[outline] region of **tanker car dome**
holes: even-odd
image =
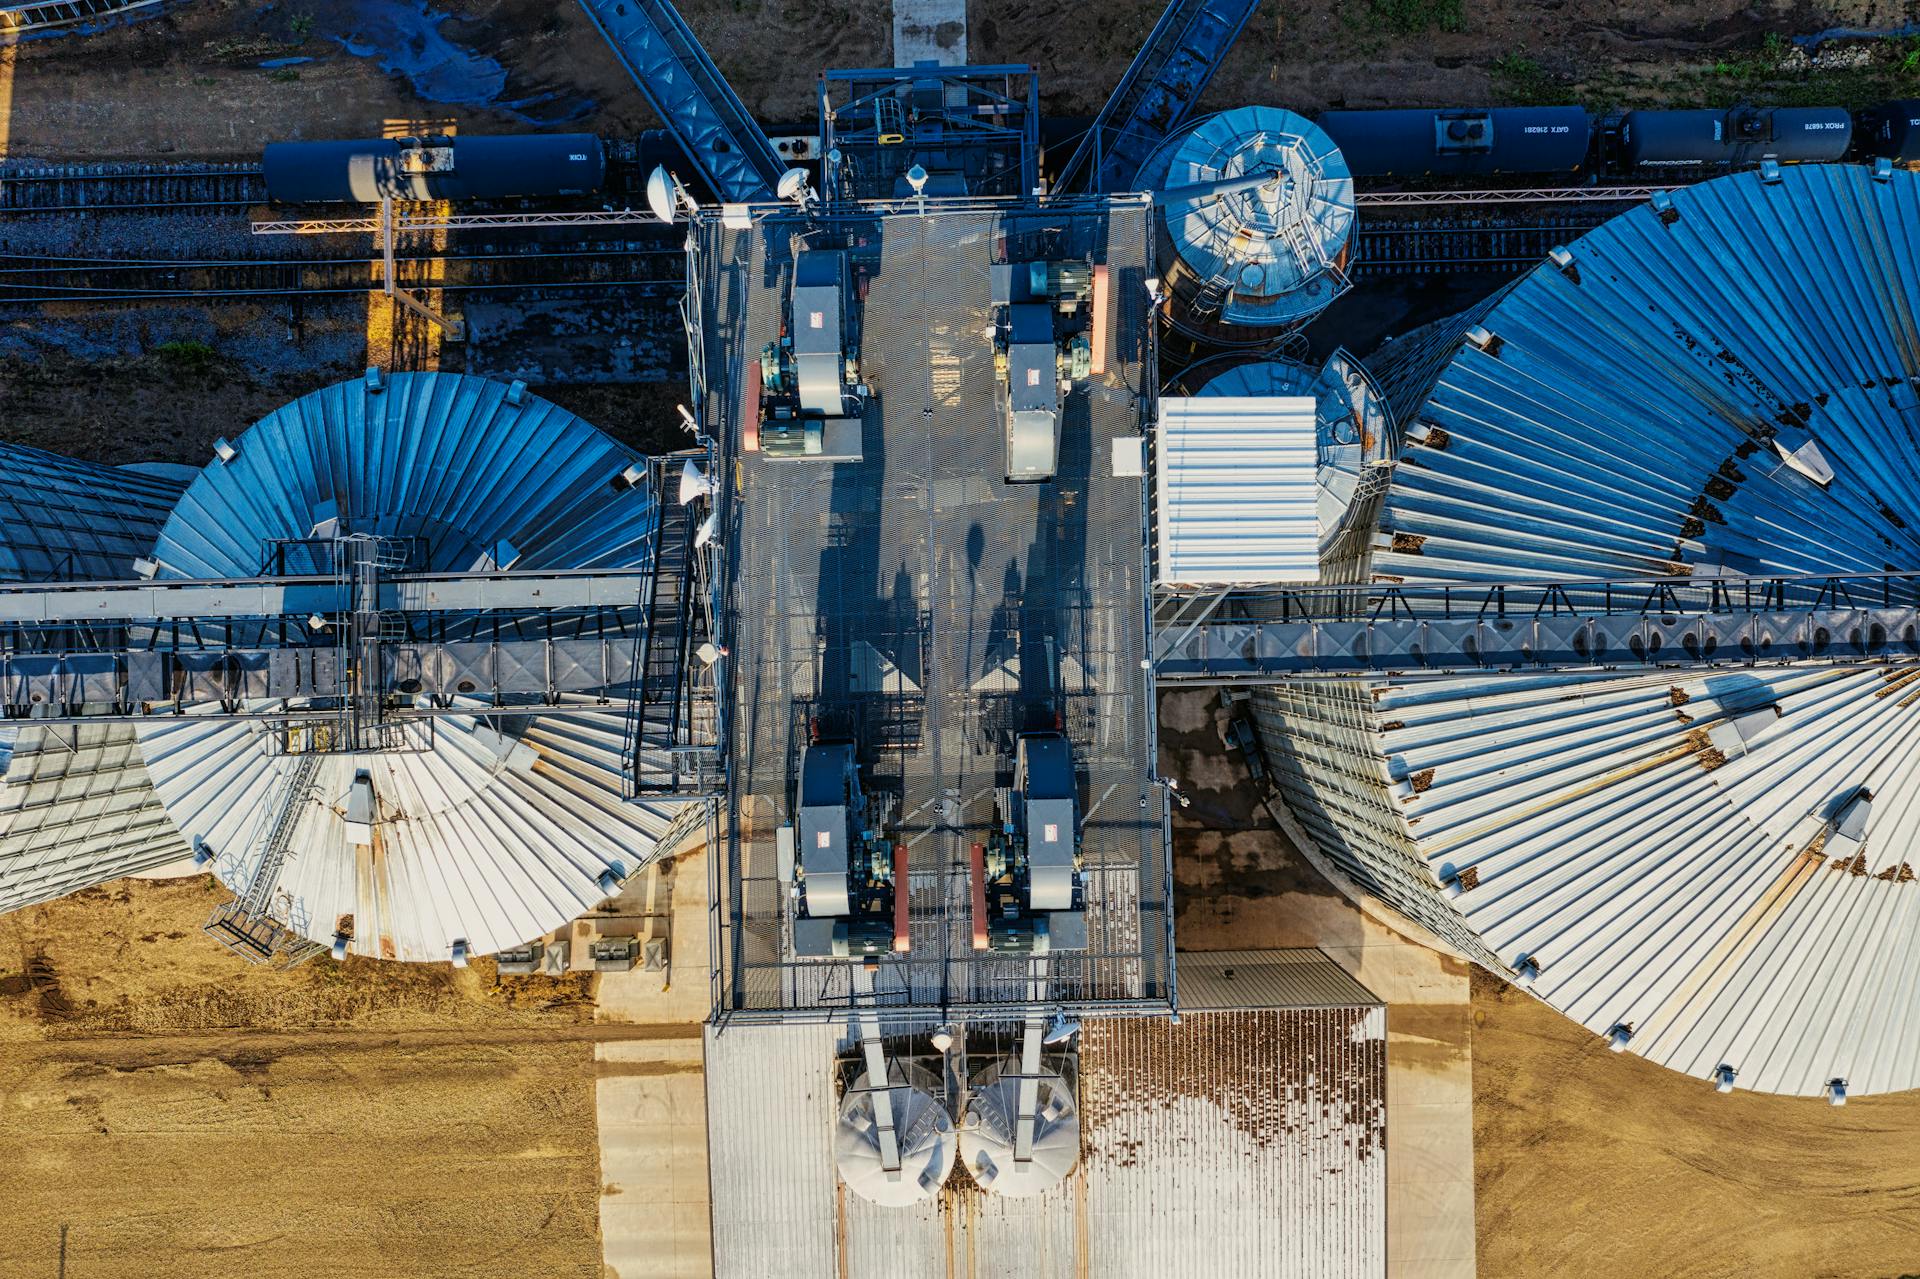
[[[1387,403],[1365,368],[1344,350],[1336,351],[1319,369],[1285,358],[1253,359],[1241,354],[1218,358],[1188,370],[1180,380],[1199,396],[1262,397],[1306,396],[1316,401],[1316,507],[1322,555],[1336,552],[1342,534],[1357,522],[1372,526],[1372,502],[1389,475],[1395,451]]]
[[[1278,170],[1277,181],[1247,190],[1171,203],[1161,213],[1160,230],[1170,292],[1169,317],[1178,328],[1205,341],[1226,345],[1258,343],[1312,318],[1348,287],[1344,272],[1354,220],[1355,198],[1351,176],[1337,148],[1318,126],[1289,110],[1252,105],[1213,115],[1169,139],[1144,165],[1140,182],[1146,189],[1162,190],[1226,179],[1270,168]]]
[[[844,1095],[835,1129],[834,1150],[838,1173],[848,1188],[866,1200],[886,1207],[905,1207],[937,1196],[955,1161],[959,1143],[947,1111],[923,1089],[900,1085],[887,1089],[900,1155],[900,1167],[891,1171],[884,1166],[868,1076],[862,1072]]]
[[[1708,1080],[1730,1065],[1743,1089],[1818,1096],[1838,1077],[1856,1094],[1920,1087],[1920,856],[1920,709],[1910,664],[1847,664],[1847,637],[1833,637],[1834,665],[1744,666],[1735,634],[1720,641],[1728,666],[1309,681],[1257,694],[1255,716],[1325,855],[1493,971],[1512,974],[1545,1002],[1651,1060]],[[1920,568],[1920,174],[1809,166],[1723,177],[1618,217],[1449,327],[1397,339],[1368,363],[1394,399],[1406,437],[1365,570],[1387,581],[1614,579],[1672,574],[1740,578]],[[1744,623],[1757,650],[1769,640],[1763,615]]]
[[[608,897],[603,877],[624,878],[648,860],[667,820],[657,811],[623,803],[623,712],[581,709],[593,699],[564,695],[556,713],[482,718],[474,686],[485,674],[452,670],[435,675],[457,713],[434,717],[431,735],[409,732],[390,750],[323,754],[306,795],[293,801],[290,843],[271,909],[298,932],[326,945],[350,915],[353,951],[378,957],[428,961],[513,947],[558,928]],[[310,394],[262,419],[205,468],[180,499],[153,548],[163,578],[204,578],[256,575],[275,540],[367,534],[409,545],[412,565],[430,571],[644,567],[657,514],[648,488],[612,483],[633,461],[628,451],[577,417],[520,389],[457,374],[394,374],[379,384],[358,379]],[[237,893],[246,891],[299,760],[283,726],[230,719],[200,721],[191,714],[139,724],[140,746],[160,800],[184,836],[213,853],[213,872]]]
[[[1015,1141],[1019,1110],[1019,1060],[1008,1058],[992,1069],[992,1081],[976,1084],[970,1094],[966,1123],[960,1135],[961,1158],[977,1184],[990,1193],[1012,1197],[1040,1195],[1060,1184],[1077,1164],[1080,1145],[1080,1127],[1072,1088],[1061,1075],[1044,1071],[1039,1078],[1031,1158],[1016,1159]]]

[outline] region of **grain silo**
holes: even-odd
[[[1257,693],[1254,709],[1290,805],[1322,852],[1356,881],[1613,1043],[1681,1071],[1755,1090],[1814,1095],[1909,1089],[1920,1077],[1920,892],[1910,855],[1920,814],[1920,711],[1911,664],[1847,660],[1837,648],[1825,664],[1705,663],[1421,677],[1418,673],[1299,681]],[[1672,193],[1600,227],[1467,316],[1394,342],[1371,362],[1404,425],[1399,462],[1370,539],[1337,573],[1374,581],[1573,582],[1675,576],[1743,583],[1785,574],[1878,573],[1920,567],[1920,174],[1803,165],[1732,176]],[[1754,614],[1740,643],[1764,658],[1773,622]]]
[[[275,875],[268,910],[306,938],[382,958],[429,961],[489,953],[543,936],[603,901],[648,860],[668,820],[662,811],[623,802],[625,706],[566,694],[538,713],[490,714],[483,689],[465,681],[439,712],[374,747],[331,748],[263,717],[157,717],[139,726],[141,748],[167,813],[235,893],[258,892],[257,875]],[[634,455],[579,418],[515,386],[444,374],[398,374],[339,384],[293,402],[258,422],[204,469],[182,496],[151,551],[163,578],[244,577],[314,539],[367,537],[394,551],[394,566],[424,572],[644,567],[658,513],[648,486],[628,483]],[[285,862],[262,872],[263,852],[280,827]]]
[[[1348,288],[1345,272],[1356,207],[1353,182],[1337,148],[1319,127],[1290,110],[1251,105],[1210,116],[1170,137],[1142,168],[1140,182],[1163,202],[1158,221],[1169,320],[1180,330],[1205,343],[1224,346],[1259,345],[1311,319]],[[1182,197],[1171,193],[1266,173],[1272,180],[1236,190]]]
[[[125,724],[14,720],[0,731],[0,913],[41,902],[96,884],[184,859],[189,853],[153,795],[131,728]],[[97,465],[15,445],[0,445],[0,581],[125,580],[135,576],[135,561],[148,552],[183,485],[160,469]]]

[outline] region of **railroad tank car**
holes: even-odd
[[[1886,102],[1864,113],[1859,124],[1858,137],[1862,150],[1871,155],[1890,159],[1899,164],[1913,165],[1920,164],[1920,99],[1906,99]]]
[[[1327,111],[1316,121],[1338,147],[1356,177],[1411,177],[1520,173],[1574,172],[1585,166],[1592,130],[1587,112],[1578,106],[1529,108]]]
[[[403,200],[462,200],[583,195],[601,190],[606,178],[606,149],[599,138],[590,134],[530,134],[272,143],[265,148],[262,167],[270,201],[293,204],[345,202],[375,203],[384,198]]]
[[[1834,162],[1845,158],[1850,146],[1853,122],[1847,111],[1837,107],[1791,108],[1736,107],[1729,110],[1632,110],[1623,117],[1619,128],[1619,159],[1626,168],[1711,168],[1744,166],[1771,159],[1784,163]]]

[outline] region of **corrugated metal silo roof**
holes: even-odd
[[[1910,669],[1841,667],[1515,675],[1345,685],[1306,682],[1258,699],[1291,799],[1321,844],[1416,914],[1455,917],[1464,949],[1532,979],[1533,992],[1601,1034],[1626,1026],[1629,1050],[1702,1077],[1732,1066],[1737,1087],[1815,1095],[1837,1077],[1855,1094],[1920,1087],[1920,888],[1909,861],[1920,819],[1920,775],[1909,748],[1920,730]],[[1638,208],[1575,243],[1571,271],[1545,265],[1472,317],[1480,331],[1432,369],[1381,518],[1372,572],[1406,579],[1531,579],[1920,567],[1920,174],[1803,165],[1777,175],[1741,174],[1673,193],[1671,211]],[[1830,823],[1863,787],[1873,795],[1861,845],[1838,840]],[[1781,456],[1810,447],[1834,474],[1825,485]]]
[[[563,925],[608,897],[602,875],[629,876],[648,860],[674,809],[624,804],[623,712],[562,708],[554,714],[487,719],[475,700],[473,716],[442,716],[427,751],[327,755],[308,793],[295,801],[295,825],[274,911],[307,937],[326,942],[348,915],[356,953],[410,960],[445,960],[458,939],[477,955],[520,944]],[[602,432],[545,400],[476,377],[398,373],[378,392],[359,380],[326,388],[282,408],[239,437],[235,459],[210,463],[183,496],[154,551],[168,577],[246,576],[262,568],[270,539],[307,537],[334,515],[346,532],[421,539],[427,569],[463,572],[510,543],[516,568],[643,567],[657,513],[647,489],[613,483],[634,457]],[[140,724],[141,744],[157,791],[180,830],[212,847],[216,876],[245,892],[298,757],[270,750],[265,725],[237,721],[198,722],[191,716]],[[360,775],[371,785],[371,841],[348,803]]]

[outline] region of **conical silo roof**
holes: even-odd
[[[293,808],[289,851],[269,910],[301,933],[323,943],[348,924],[355,953],[407,960],[444,960],[458,941],[479,955],[545,935],[609,897],[608,880],[628,877],[648,860],[672,810],[623,803],[625,709],[583,710],[592,700],[580,697],[538,716],[487,716],[476,699],[473,714],[440,716],[427,750],[326,754]],[[363,379],[327,388],[279,409],[238,438],[234,458],[212,462],[187,490],[153,550],[167,577],[245,576],[259,571],[272,538],[306,538],[337,519],[339,532],[415,540],[428,571],[462,571],[508,559],[517,570],[645,567],[657,513],[648,489],[618,482],[635,457],[597,429],[540,397],[483,379],[445,374],[397,374],[378,387]],[[212,849],[216,875],[239,893],[247,891],[301,756],[272,749],[269,724],[188,716],[142,723],[141,742],[156,789],[181,831]]]
[[[11,721],[0,729],[0,913],[186,858],[190,853],[154,796],[131,725],[87,722],[29,723]],[[125,580],[135,576],[134,560],[147,554],[185,484],[161,468],[117,467],[87,462],[18,445],[0,444],[0,581]]]
[[[1736,1088],[1818,1095],[1836,1078],[1855,1094],[1920,1087],[1920,892],[1911,855],[1920,813],[1920,698],[1905,665],[1557,672],[1300,684],[1261,692],[1255,706],[1291,804],[1323,850],[1362,883],[1624,1049],[1708,1079],[1731,1067]],[[1720,178],[1625,215],[1573,243],[1570,263],[1544,265],[1449,331],[1395,343],[1371,367],[1400,395],[1407,435],[1373,543],[1372,575],[1411,580],[1551,580],[1920,568],[1920,174],[1809,166]]]

